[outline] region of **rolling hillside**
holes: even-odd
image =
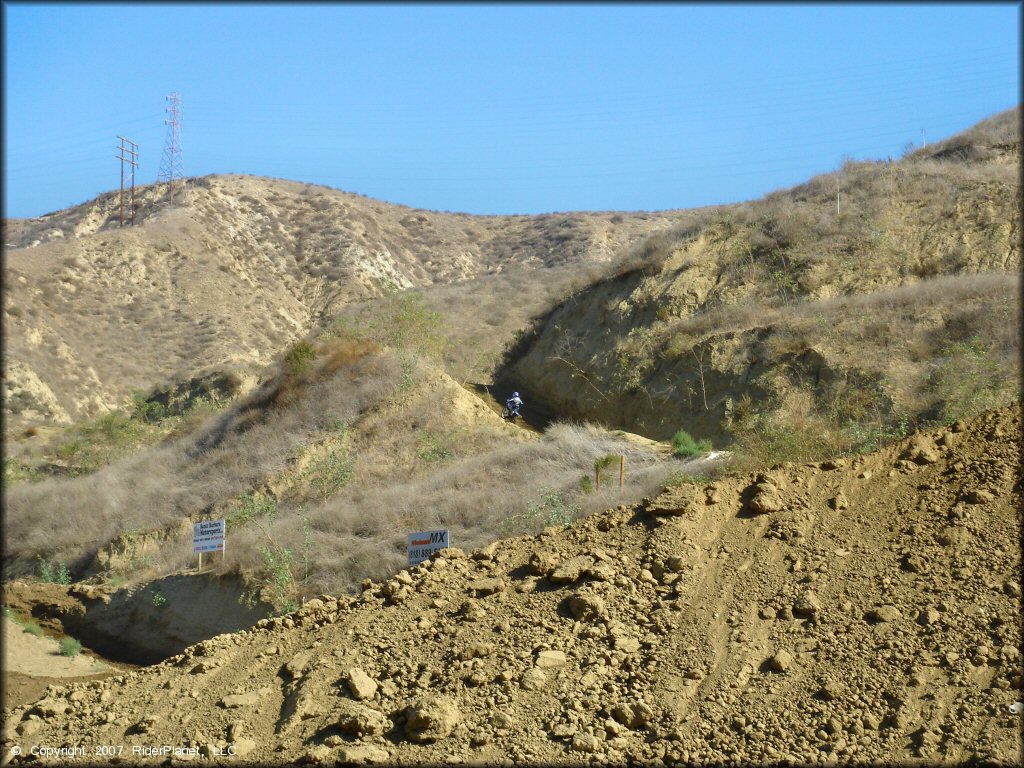
[[[344,306],[397,289],[445,284],[505,271],[570,265],[581,268],[606,262],[623,247],[687,217],[682,211],[653,214],[572,213],[537,216],[483,217],[410,209],[315,185],[246,176],[213,176],[190,180],[189,191],[170,208],[164,188],[142,187],[136,227],[119,227],[117,193],[33,220],[4,222],[5,409],[9,428],[72,423],[122,406],[131,392],[178,383],[212,371],[258,376],[291,343],[317,329]]]
[[[720,444],[804,441],[810,451],[846,450],[877,445],[877,439],[928,421],[949,421],[1016,398],[1020,384],[1020,111],[1016,109],[980,123],[969,131],[895,161],[849,162],[839,171],[749,203],[703,212],[698,221],[654,235],[620,260],[611,275],[578,292],[539,320],[508,356],[503,374],[562,415],[605,423],[664,440],[682,428]],[[820,435],[846,433],[830,445]]]
[[[235,175],[199,178],[174,209],[146,187],[137,227],[118,228],[112,195],[37,220],[5,222],[5,576],[5,604],[132,664],[169,660],[128,677],[60,689],[10,714],[4,739],[58,743],[69,732],[126,743],[181,734],[197,750],[244,744],[248,758],[422,762],[488,760],[902,760],[914,757],[1009,762],[1020,746],[1005,708],[1019,698],[1020,506],[1020,110],[892,162],[849,162],[840,170],[744,204],[659,213],[579,213],[503,218],[417,211],[310,185]],[[225,518],[230,541],[226,554],[197,573],[190,525]],[[446,527],[457,548],[417,569],[406,569],[406,534]],[[509,388],[523,391],[530,422],[508,425],[496,413]],[[623,483],[595,483],[599,469],[623,466]]]

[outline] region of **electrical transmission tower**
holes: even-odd
[[[173,204],[174,179],[183,179],[180,137],[181,107],[181,100],[178,92],[172,92],[166,99],[169,103],[165,110],[169,116],[164,122],[168,126],[159,175],[158,182],[166,180],[168,184],[170,200]]]
[[[121,160],[120,209],[120,226],[124,227],[125,219],[124,209],[125,195],[125,162],[129,163],[131,167],[130,188],[130,219],[133,226],[136,207],[135,198],[135,169],[138,165],[138,144],[118,135],[122,145],[118,148],[120,154],[116,156]]]

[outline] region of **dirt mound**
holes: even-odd
[[[130,762],[132,746],[167,745],[231,761],[440,763],[444,762],[741,761],[991,760],[1009,764],[1020,760],[1019,718],[1009,707],[1022,698],[1020,643],[1020,413],[1008,408],[952,428],[924,433],[870,455],[680,486],[634,507],[620,507],[532,537],[506,540],[468,554],[455,548],[384,583],[368,584],[359,597],[313,599],[295,613],[201,643],[156,666],[118,678],[50,689],[42,701],[7,712],[4,750],[123,743]]]

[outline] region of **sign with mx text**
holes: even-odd
[[[430,558],[434,552],[449,546],[449,530],[441,530],[414,532],[408,535],[407,545],[409,566],[412,567]]]
[[[193,552],[198,553],[214,551],[223,551],[225,543],[225,520],[217,520],[213,521],[204,521],[193,524]]]

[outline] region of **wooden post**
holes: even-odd
[[[201,571],[202,567],[202,552],[201,550],[198,554],[198,571]]]
[[[624,484],[624,455],[620,455],[620,488],[623,488]]]
[[[596,463],[595,468],[596,482],[596,486],[595,491],[600,491],[600,476],[601,474],[600,465]]]

